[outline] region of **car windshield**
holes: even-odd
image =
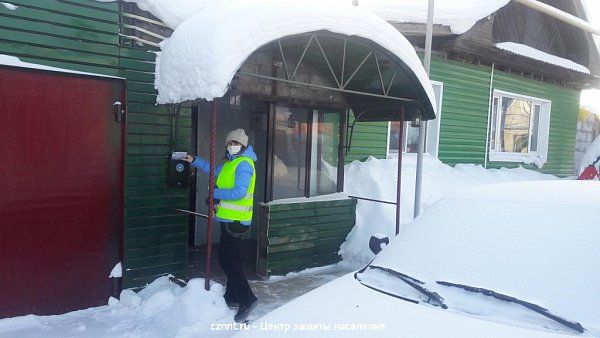
[[[436,203],[411,224],[402,228],[400,234],[366,267],[355,276],[364,285],[417,302],[494,321],[525,327],[573,333],[582,332],[584,327],[594,335],[600,335],[600,299],[591,295],[600,294],[600,266],[596,263],[600,253],[600,229],[597,225],[600,214],[600,184],[598,194],[590,194],[577,182],[552,181],[493,185],[466,190]]]
[[[431,290],[424,282],[394,270],[370,264],[355,274],[355,279],[365,286],[393,297],[414,303],[425,303],[430,305],[478,316],[497,321],[502,321],[516,325],[530,328],[534,327],[556,331],[573,332],[583,333],[586,329],[578,322],[561,317],[538,305],[507,295],[490,290],[459,284],[442,281],[437,281],[436,291]],[[437,292],[443,292],[444,295],[448,294],[449,307],[442,296]],[[456,288],[465,292],[457,292]],[[529,312],[536,312],[536,316]]]

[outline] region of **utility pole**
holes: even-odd
[[[419,139],[417,159],[414,207],[414,217],[416,218],[420,213],[423,169],[423,157],[425,146],[425,137],[427,129],[427,121],[421,121],[419,132]],[[433,26],[434,4],[434,0],[429,0],[428,5],[428,11],[426,29],[425,54],[424,59],[424,68],[429,78],[430,70],[431,53],[432,43]]]

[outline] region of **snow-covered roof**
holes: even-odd
[[[232,78],[243,63],[252,53],[262,46],[283,37],[304,33],[324,30],[349,36],[354,36],[370,40],[389,52],[410,69],[417,81],[417,92],[426,93],[430,105],[435,109],[435,98],[432,86],[424,69],[412,45],[391,25],[371,12],[357,7],[325,3],[280,1],[267,0],[252,2],[244,0],[234,0],[206,5],[196,14],[177,26],[171,37],[161,43],[162,51],[157,59],[156,86],[159,92],[157,102],[161,104],[174,103],[197,99],[211,100],[224,95]]]
[[[434,24],[448,26],[453,33],[461,34],[467,31],[479,20],[488,16],[506,4],[511,0],[489,0],[485,1],[475,0],[436,0],[435,5]],[[428,0],[358,0],[358,6],[374,13],[387,21],[401,23],[425,23],[427,19],[427,12]],[[205,0],[124,0],[130,2],[136,2],[139,8],[150,12],[170,27],[174,29],[181,23],[195,14],[199,13],[205,7],[210,5],[211,1]],[[296,3],[316,2],[342,6],[352,6],[352,0],[280,0],[280,2],[289,5]],[[232,0],[218,0],[218,4],[224,4]],[[257,5],[261,0],[248,1]]]
[[[434,6],[434,24],[448,26],[453,33],[457,34],[461,34],[467,31],[474,26],[477,21],[490,15],[507,4],[510,0],[489,0],[485,1],[477,0],[436,0]],[[367,9],[386,20],[391,22],[406,23],[427,23],[428,0],[359,0],[359,6]]]
[[[66,69],[54,67],[31,63],[21,61],[18,57],[8,55],[0,54],[0,65],[10,66],[23,68],[34,69],[49,71],[57,72],[74,74],[92,76],[98,77],[113,78],[122,79],[124,78],[94,73],[83,72]]]
[[[552,55],[529,46],[512,42],[503,42],[495,44],[496,48],[507,51],[511,53],[527,57],[528,58],[540,61],[557,66],[586,74],[591,74],[588,68],[584,66],[567,59]]]
[[[123,0],[127,2],[134,2],[142,10],[149,12],[171,28],[174,29],[181,23],[203,9],[210,1],[208,0]],[[218,0],[217,2],[222,3],[230,0]],[[108,1],[106,0],[95,0],[98,1]]]

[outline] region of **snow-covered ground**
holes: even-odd
[[[127,290],[122,293],[121,300],[111,299],[107,306],[78,311],[58,316],[26,316],[0,320],[0,337],[76,337],[194,337],[208,335],[231,335],[232,331],[211,330],[211,324],[232,324],[235,312],[226,306],[222,297],[223,287],[216,282],[208,293],[203,288],[203,279],[193,279],[185,289],[169,282],[167,278],[160,278],[137,295]],[[395,228],[394,215],[395,207],[366,201],[359,201],[357,212],[357,224],[341,248],[344,260],[340,265],[314,269],[281,277],[273,277],[266,281],[254,281],[250,283],[261,300],[250,319],[256,319],[300,295],[336,277],[354,267],[365,263],[372,258],[367,244],[371,234],[382,233],[392,237]],[[433,203],[444,196],[467,187],[501,182],[556,179],[557,178],[521,168],[513,169],[487,169],[474,165],[458,165],[452,168],[426,155],[424,162],[423,209],[427,209]],[[346,194],[391,201],[395,201],[397,160],[380,160],[371,158],[364,162],[356,161],[346,166]],[[412,220],[412,206],[414,194],[415,156],[410,154],[404,156],[403,169],[402,224],[406,227]]]
[[[425,154],[424,161],[421,207],[422,211],[447,194],[470,187],[487,184],[517,181],[545,180],[558,179],[557,177],[522,168],[508,169],[485,169],[481,166],[470,164],[461,164],[451,167]],[[372,259],[373,255],[368,248],[369,237],[376,233],[381,233],[391,237],[395,234],[395,206],[367,201],[359,200],[357,208],[357,223],[341,248],[340,252],[345,262],[359,268]],[[345,191],[348,195],[396,202],[396,185],[397,159],[369,159],[364,162],[355,161],[345,167]],[[413,220],[414,191],[416,170],[416,154],[405,154],[403,158],[401,214],[401,226],[408,224]]]
[[[350,337],[358,336],[438,338],[447,337],[561,337],[565,334],[583,337],[600,337],[600,301],[597,296],[600,292],[600,267],[596,260],[600,255],[598,218],[600,214],[600,182],[565,180],[553,180],[491,184],[458,191],[438,201],[401,232],[364,270],[344,276],[286,304],[262,318],[258,322],[271,324],[272,332],[257,329],[241,332],[241,336],[281,336],[287,325],[286,336],[305,336],[304,329],[318,331],[323,336]]]

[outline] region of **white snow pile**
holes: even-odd
[[[496,43],[494,47],[503,50],[532,59],[564,68],[587,74],[591,74],[588,68],[584,66],[567,59],[552,55],[529,46],[512,42],[504,42],[500,43]]]
[[[109,276],[109,278],[121,278],[122,276],[122,266],[121,262],[118,262],[113,268],[110,273]]]
[[[600,156],[600,135],[590,145],[583,157],[581,161],[580,167],[578,171],[579,175],[583,172],[585,168],[594,163]],[[600,161],[595,165],[600,171]]]
[[[4,6],[6,8],[10,10],[15,10],[19,7],[10,3],[2,2],[0,2],[0,4]]]
[[[244,0],[234,0],[206,6],[196,14],[177,26],[171,37],[161,43],[161,53],[157,60],[156,85],[159,93],[157,99],[158,104],[174,103],[197,99],[211,100],[224,95],[235,73],[247,58],[260,47],[285,36],[323,30],[346,35],[362,37],[372,41],[393,54],[410,68],[420,82],[428,96],[433,107],[435,100],[432,86],[412,45],[390,24],[368,11],[354,6],[345,6],[313,1],[301,2],[266,0],[251,2]]]
[[[32,63],[22,61],[17,57],[9,55],[0,54],[0,65],[3,65],[16,67],[41,70],[57,72],[93,76],[97,77],[116,78],[120,78],[117,77],[100,74],[85,72],[75,71],[67,69],[60,68],[48,66]]]
[[[560,181],[505,183],[482,186],[460,191],[439,201],[411,224],[406,226],[382,253],[374,259],[373,264],[393,269],[425,282],[425,287],[438,292],[443,297],[450,294],[445,288],[438,285],[436,281],[455,283],[491,290],[536,304],[563,318],[579,322],[595,336],[600,335],[600,272],[598,261],[600,254],[600,229],[598,221],[600,214],[600,181]]]
[[[201,337],[219,332],[210,330],[210,324],[233,323],[234,312],[226,305],[223,297],[224,289],[219,283],[212,283],[209,291],[204,290],[204,279],[191,279],[184,289],[173,283],[166,276],[157,279],[137,294],[130,290],[121,291],[120,300],[111,297],[108,305],[69,313],[58,316],[39,316],[31,315],[20,317],[0,319],[0,337],[37,337],[42,331],[45,338],[74,337],[147,337],[151,338],[174,337]]]
[[[518,181],[549,180],[559,178],[519,167],[512,169],[484,169],[481,165],[465,164],[459,164],[453,167],[447,165],[425,154],[423,172],[421,210],[425,210],[436,201],[448,194],[459,190],[474,186],[496,183]],[[357,217],[356,224],[341,247],[340,254],[345,262],[357,268],[362,267],[372,259],[373,255],[368,246],[370,237],[375,234],[385,234],[391,238],[395,236],[395,205],[359,200],[357,207]],[[397,159],[391,159],[380,160],[371,157],[364,162],[356,161],[346,165],[344,190],[348,195],[394,202],[396,201],[396,187]],[[411,223],[413,219],[414,191],[416,168],[416,154],[404,154],[403,159],[401,213],[401,226]]]

